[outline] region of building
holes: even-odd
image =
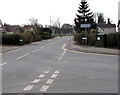
[[[5,32],[4,25],[3,26],[1,19],[0,22],[0,33],[4,33]]]
[[[115,24],[111,24],[99,23],[101,24],[97,24],[98,30],[98,32],[105,34],[107,34],[111,33],[116,32],[116,25]]]
[[[118,3],[118,32],[120,32],[120,0]]]
[[[27,31],[33,31],[33,26],[31,25],[25,25],[24,28],[25,33]]]
[[[20,33],[20,26],[18,25],[10,25],[5,23],[4,26],[6,33],[7,34],[16,34]]]

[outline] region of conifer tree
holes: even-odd
[[[91,28],[88,30],[92,29],[96,29],[96,25],[93,18],[93,13],[91,12],[90,11],[88,3],[84,0],[85,1],[81,1],[81,3],[79,5],[78,13],[80,14],[76,14],[76,18],[74,19],[75,25],[75,27],[74,27],[77,32],[78,33],[82,32],[84,29],[85,28],[81,28],[80,25],[83,24],[91,24]]]

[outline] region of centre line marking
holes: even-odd
[[[33,83],[37,83],[41,80],[39,79],[35,79],[35,80],[31,82]]]
[[[59,58],[59,60],[63,60],[62,59],[66,52],[66,51],[65,49]]]
[[[29,55],[30,54],[26,54],[24,55],[19,57],[16,59],[20,59],[24,57]]]
[[[54,80],[55,79],[47,79],[49,80],[45,83],[48,84],[52,84]]]
[[[40,91],[46,92],[49,87],[48,85],[45,85],[41,87]]]
[[[35,52],[39,50],[40,49],[37,49],[33,51],[31,52]]]
[[[46,74],[42,74],[38,77],[40,78],[43,78]]]
[[[50,72],[48,71],[44,71],[45,74],[48,74]]]
[[[3,63],[1,64],[0,65],[1,66],[6,65],[8,63]]]
[[[22,90],[27,91],[28,91],[32,89],[34,86],[33,85],[29,85]]]
[[[55,71],[55,74],[59,74],[59,71]]]
[[[55,78],[59,75],[55,74],[54,74],[51,76],[51,78]]]

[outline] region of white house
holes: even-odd
[[[111,33],[116,32],[116,25],[115,24],[111,24],[99,23],[101,24],[97,24],[98,28],[98,32],[105,34],[107,34]]]

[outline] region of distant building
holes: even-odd
[[[25,25],[24,27],[24,31],[33,31],[33,26],[31,25]]]
[[[16,34],[20,33],[20,26],[18,25],[10,25],[5,23],[4,26],[6,33],[7,34]]]
[[[72,25],[68,24],[63,24],[62,28],[65,29],[73,28],[72,27]]]
[[[1,19],[0,22],[0,33],[4,33],[5,31],[4,24],[3,26]]]
[[[98,32],[105,34],[107,34],[111,33],[116,32],[116,25],[114,24],[108,24],[100,23],[102,24],[97,24],[98,30]]]

